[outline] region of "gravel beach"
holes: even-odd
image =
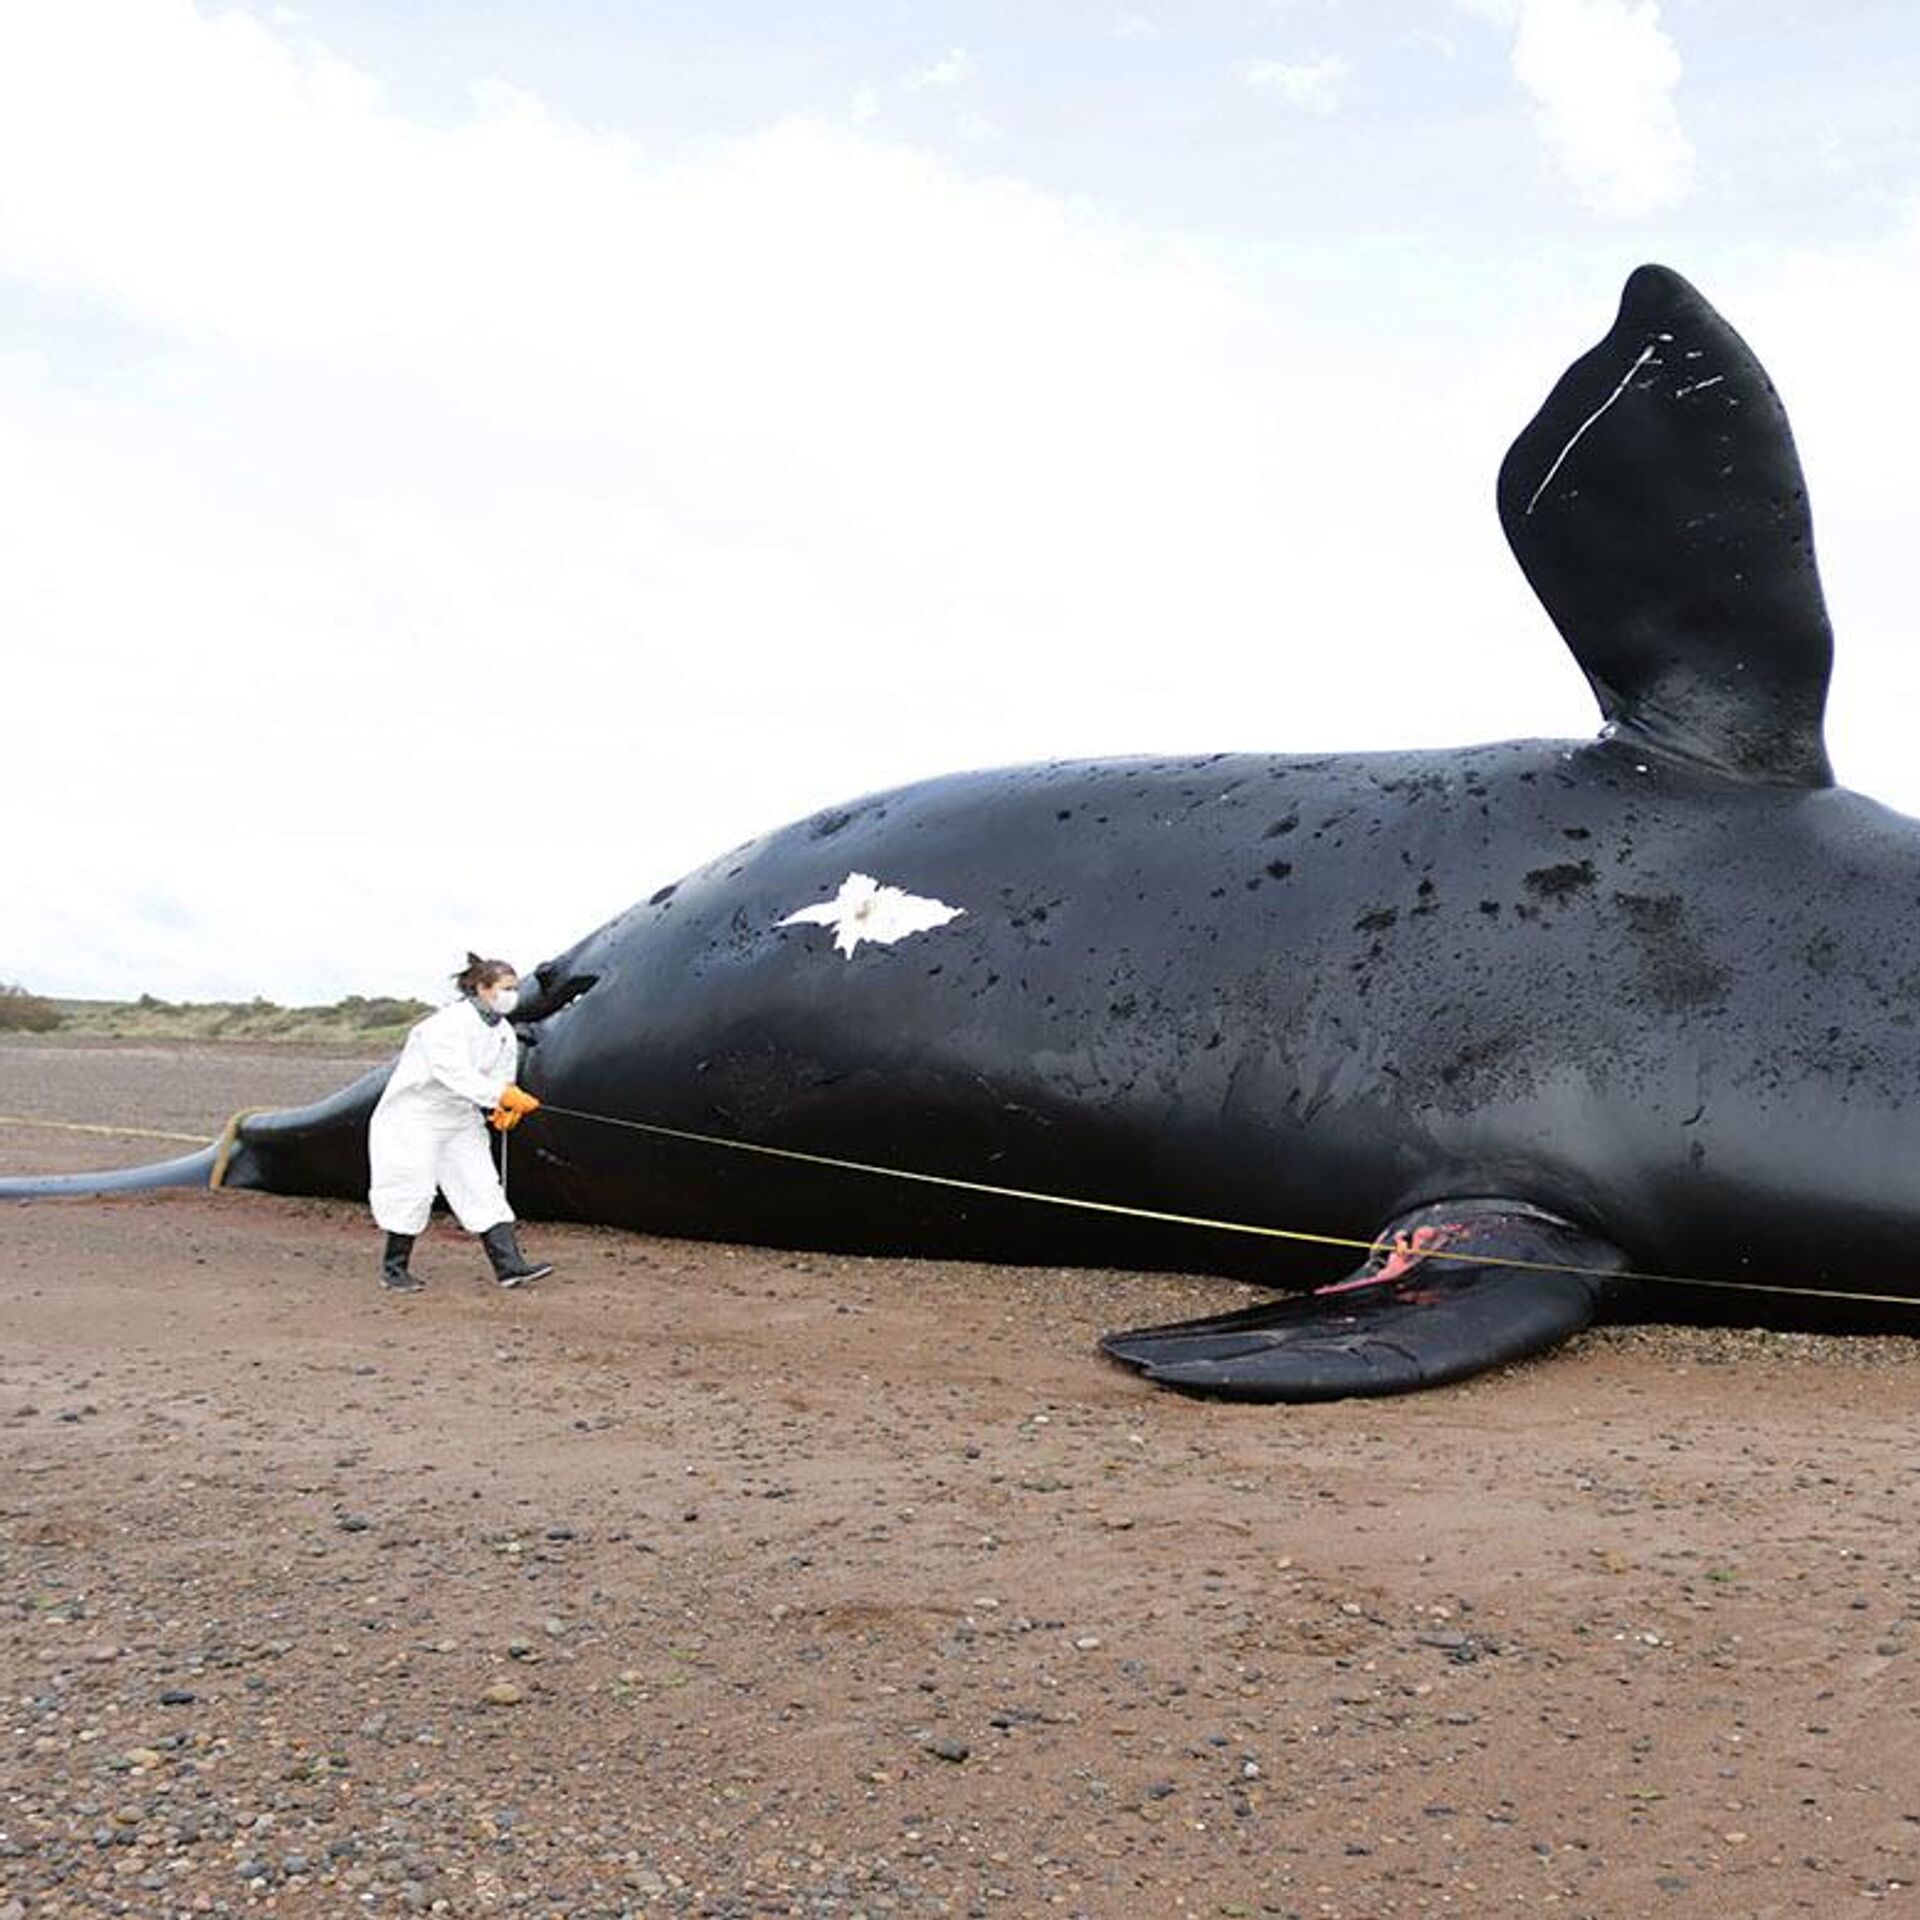
[[[1240,1305],[1252,1292],[1218,1280],[806,1255],[533,1224],[524,1239],[559,1271],[525,1293],[494,1290],[476,1245],[441,1224],[420,1245],[421,1295],[384,1296],[364,1211],[320,1200],[186,1192],[0,1205],[5,1301],[0,1378],[0,1920],[56,1915],[1286,1915],[1829,1916],[1915,1902],[1920,1872],[1920,1342],[1657,1328],[1599,1332],[1539,1362],[1413,1399],[1286,1410],[1159,1394],[1096,1355],[1100,1329]],[[48,1039],[0,1044],[0,1112],[210,1135],[229,1112],[330,1091],[363,1063],[299,1049],[75,1046]],[[185,1150],[149,1140],[0,1126],[0,1170],[116,1164]]]

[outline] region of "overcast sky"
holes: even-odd
[[[1062,756],[1234,748],[1311,751],[1592,732],[1588,692],[1507,554],[1491,504],[1498,458],[1565,364],[1607,329],[1623,276],[1655,258],[1694,278],[1767,362],[1796,421],[1840,650],[1830,738],[1842,779],[1920,813],[1920,662],[1909,581],[1920,511],[1920,14],[1892,0],[1193,0],[1188,4],[710,0],[321,0],[301,8],[142,0],[0,0],[0,793],[7,800],[0,975],[60,994],[323,999],[348,991],[436,993],[469,945],[529,965],[728,845],[836,799],[943,770]]]

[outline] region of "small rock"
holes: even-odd
[[[372,1522],[369,1517],[359,1514],[347,1514],[340,1517],[338,1524],[339,1530],[350,1533],[364,1532],[370,1529]]]
[[[925,1750],[933,1756],[955,1764],[965,1762],[970,1757],[970,1748],[966,1743],[956,1739],[942,1737],[928,1740],[925,1744]]]
[[[526,1698],[525,1690],[510,1681],[495,1681],[486,1687],[481,1697],[485,1704],[499,1706],[510,1706],[521,1704]]]

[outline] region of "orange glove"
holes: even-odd
[[[528,1114],[537,1110],[541,1104],[540,1100],[511,1083],[502,1091],[498,1103],[489,1116],[491,1126],[502,1133],[509,1132]]]

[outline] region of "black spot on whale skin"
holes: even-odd
[[[1359,917],[1353,925],[1356,932],[1381,932],[1392,928],[1397,924],[1399,917],[1398,909],[1390,907],[1371,909]]]
[[[1563,900],[1594,886],[1596,874],[1592,861],[1558,863],[1531,870],[1524,877],[1524,884],[1529,891],[1544,900]]]
[[[1679,894],[1647,895],[1617,892],[1612,896],[1642,962],[1643,976],[1658,1005],[1671,1013],[1695,1011],[1720,1003],[1730,986],[1730,973],[1710,957],[1697,934],[1686,925],[1686,904]]]
[[[1448,1089],[1457,1088],[1464,1081],[1496,1071],[1514,1055],[1520,1044],[1517,1034],[1508,1032],[1484,1037],[1462,1047],[1452,1060],[1439,1068],[1437,1078]]]

